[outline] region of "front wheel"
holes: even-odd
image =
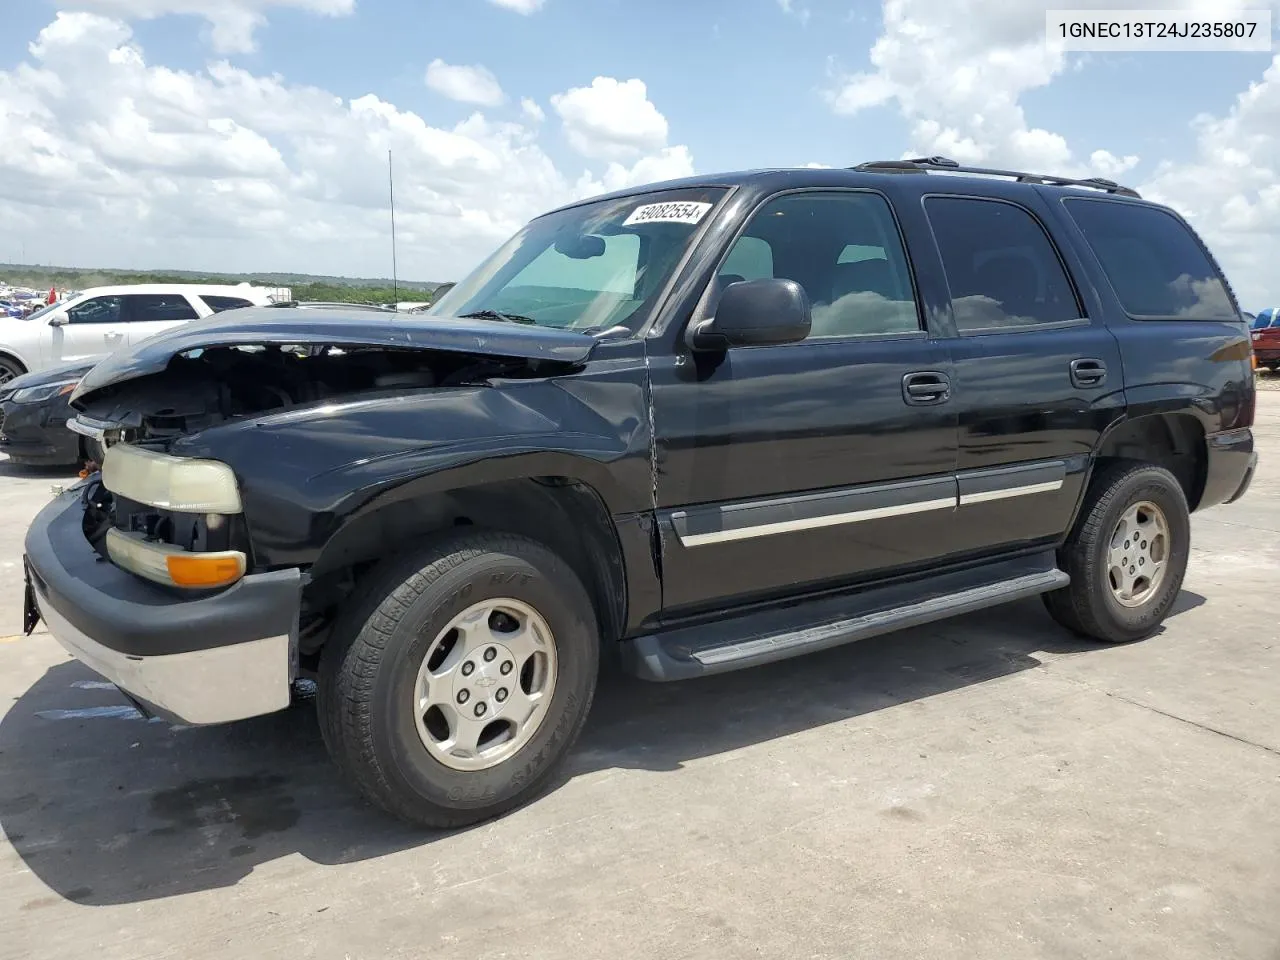
[[[17,361],[6,356],[0,355],[0,386],[11,380],[23,375],[28,371]]]
[[[1190,534],[1189,510],[1182,488],[1171,473],[1157,466],[1123,463],[1110,466],[1093,480],[1076,526],[1059,552],[1059,566],[1072,577],[1068,587],[1044,595],[1047,610],[1060,624],[1077,633],[1105,642],[1125,642],[1146,638],[1163,622],[1181,589],[1189,556]]]
[[[599,641],[589,596],[572,570],[549,549],[524,538],[497,533],[455,537],[376,571],[346,621],[322,653],[317,698],[321,727],[331,755],[369,800],[394,815],[425,827],[456,828],[494,817],[530,800],[544,785],[579,735],[593,698],[599,662]]]

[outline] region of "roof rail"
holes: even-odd
[[[945,157],[936,156],[925,158],[864,162],[852,168],[857,171],[887,173],[928,173],[934,171],[1012,178],[1018,182],[1044,185],[1089,187],[1118,195],[1141,199],[1141,195],[1134,189],[1100,177],[1081,179],[980,167],[965,166]]]

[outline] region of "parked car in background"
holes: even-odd
[[[60,365],[100,359],[121,348],[135,344],[171,326],[207,317],[232,307],[265,306],[273,302],[273,292],[247,284],[225,285],[148,284],[90,288],[71,298],[50,304],[22,319],[0,316],[0,385],[25,373],[43,370]]]
[[[1270,307],[1258,312],[1251,324],[1253,348],[1258,366],[1267,368],[1270,372],[1276,372],[1280,367],[1280,308]]]
[[[81,466],[88,461],[101,463],[102,449],[97,440],[72,433],[66,425],[76,412],[69,406],[70,395],[94,362],[79,362],[19,376],[0,386],[0,453],[6,454],[15,463],[33,466]]]

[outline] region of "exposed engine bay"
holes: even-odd
[[[163,372],[105,387],[75,403],[84,415],[104,427],[103,443],[161,441],[199,431],[227,421],[365,393],[379,393],[483,383],[491,378],[545,377],[558,362],[435,350],[313,345],[293,346],[248,344],[197,349],[175,356]]]

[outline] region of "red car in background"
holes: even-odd
[[[1252,344],[1258,367],[1265,367],[1274,373],[1280,368],[1280,308],[1272,307],[1259,311],[1252,324]]]

